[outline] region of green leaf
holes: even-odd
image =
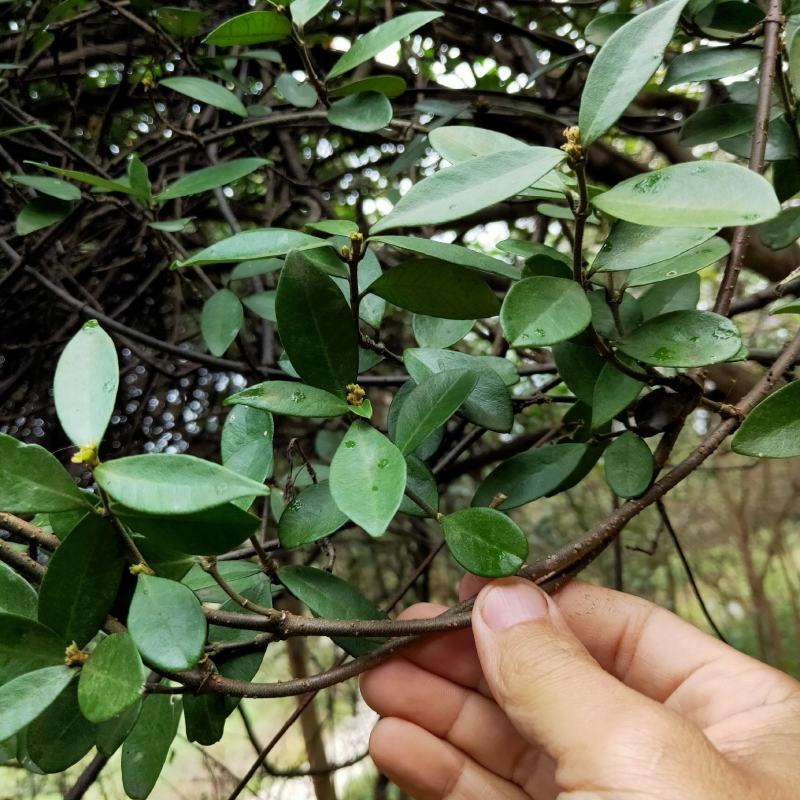
[[[529,146],[524,142],[496,131],[468,126],[444,126],[434,129],[429,135],[430,144],[444,159],[452,164],[456,164],[492,153],[513,150],[526,150]],[[529,188],[523,190],[519,193],[526,196],[546,197],[554,199],[564,198],[565,182],[559,172],[553,171],[544,175]]]
[[[504,299],[500,315],[501,328],[512,347],[543,346],[572,338],[586,328],[591,320],[591,307],[584,291],[576,282],[562,278],[546,277],[525,278],[513,285]]]
[[[71,205],[62,201],[46,197],[39,197],[29,202],[21,211],[16,220],[15,231],[18,236],[25,236],[59,222],[65,218],[71,209]]]
[[[259,259],[243,262],[237,265],[232,271],[229,277],[229,281],[248,279],[254,277],[274,272],[282,268],[283,264],[283,260],[276,258],[269,258],[265,259]]]
[[[682,127],[679,140],[682,145],[689,147],[712,142],[746,133],[752,133],[755,124],[756,114],[756,106],[751,104],[729,103],[723,103],[704,108],[696,112],[687,118]]]
[[[195,666],[202,656],[207,632],[207,623],[201,606],[191,589],[180,583],[162,578],[142,574],[137,577],[137,584],[128,614],[127,623],[129,632],[144,661],[155,668],[168,671],[188,670]]]
[[[372,132],[382,129],[392,121],[393,110],[389,99],[384,95],[375,91],[366,91],[349,95],[332,103],[327,113],[328,121],[333,125],[347,129],[362,132]]]
[[[133,510],[156,514],[184,514],[205,510],[238,498],[253,495],[266,495],[270,491],[264,485],[216,464],[185,454],[169,454],[164,453],[131,456],[104,463],[95,469],[94,475],[98,485],[121,504]]]
[[[592,416],[591,425],[593,429],[599,428],[609,422],[632,403],[636,399],[643,388],[644,384],[620,371],[611,363],[606,363],[600,372],[594,386],[592,401]]]
[[[505,359],[483,356],[477,356],[450,350],[437,350],[425,348],[406,349],[403,354],[405,366],[415,383],[420,384],[431,374],[453,369],[474,370],[478,376],[477,384],[461,408],[461,412],[470,422],[492,430],[504,432],[510,430],[513,423],[513,410],[510,395],[507,388],[518,380],[515,369],[511,363]],[[514,375],[509,384],[505,366],[499,367],[501,363],[510,367]]]
[[[264,228],[244,231],[215,243],[185,260],[177,263],[178,268],[185,266],[246,261],[281,256],[296,248],[325,245],[324,241],[302,232],[276,228]]]
[[[34,189],[40,193],[59,200],[66,201],[72,201],[79,200],[81,196],[80,190],[76,187],[62,180],[43,176],[21,175],[13,175],[8,178],[16,184],[26,186]]]
[[[224,467],[261,483],[272,474],[273,464],[273,445],[274,423],[270,412],[244,406],[232,408],[224,423],[221,438],[221,456]]]
[[[61,664],[26,673],[0,686],[0,741],[4,741],[23,729],[51,705],[73,678],[77,675],[76,671]]]
[[[332,498],[328,481],[323,481],[305,488],[287,505],[280,517],[278,528],[278,537],[283,548],[294,548],[330,535],[347,522],[347,516],[340,511]]]
[[[732,440],[732,449],[739,454],[763,458],[786,458],[800,455],[800,381],[793,381],[772,394],[756,406],[747,416]]]
[[[330,89],[328,93],[330,97],[344,97],[366,92],[377,92],[389,98],[400,96],[406,91],[407,87],[406,81],[401,77],[393,75],[372,75],[361,79],[354,80]]]
[[[227,20],[216,28],[204,38],[203,43],[226,47],[250,45],[282,40],[288,38],[291,33],[291,23],[285,15],[274,11],[250,11]]]
[[[441,170],[415,184],[396,204],[391,212],[372,226],[370,233],[375,234],[391,228],[436,224],[458,219],[519,193],[558,165],[564,158],[564,153],[553,148],[531,147],[487,154]]]
[[[629,275],[626,282],[629,287],[635,287],[669,280],[687,274],[691,274],[715,263],[730,253],[730,245],[724,239],[715,236],[706,242],[674,257],[637,269]]]
[[[617,222],[592,263],[591,272],[636,270],[673,258],[705,243],[713,237],[718,229],[688,228],[669,228],[637,225],[626,222]]]
[[[180,38],[190,38],[197,35],[205,17],[205,12],[196,9],[164,6],[155,9],[155,16],[159,24],[169,33]]]
[[[169,185],[155,197],[156,202],[162,203],[178,198],[195,195],[221,187],[239,180],[271,162],[267,159],[261,158],[240,158],[187,173]]]
[[[110,757],[121,747],[137,721],[143,704],[141,699],[118,716],[104,723],[96,724],[96,740],[98,752]]]
[[[180,232],[187,228],[195,218],[194,216],[190,216],[171,220],[164,220],[156,222],[151,222],[147,223],[148,227],[154,230],[173,233]]]
[[[784,297],[777,301],[770,307],[769,312],[771,314],[795,314],[800,313],[800,300],[795,297]]]
[[[82,759],[95,744],[96,732],[95,726],[82,715],[78,703],[76,682],[72,681],[62,691],[52,704],[29,725],[25,733],[25,745],[28,757],[43,773],[50,774],[63,772]]]
[[[635,17],[633,14],[621,12],[600,14],[589,21],[584,30],[584,38],[589,42],[597,46],[601,46],[605,44],[612,35],[621,27]]]
[[[763,177],[740,165],[715,161],[700,161],[678,164],[623,181],[608,191],[594,197],[592,202],[600,210],[613,216],[639,224],[659,226],[717,227],[755,224],[773,218],[780,210],[780,205],[771,186]]]
[[[341,511],[373,537],[382,535],[398,510],[406,483],[406,465],[402,453],[389,439],[365,422],[355,421],[350,427],[332,460],[330,471],[330,490],[336,504]]]
[[[431,433],[444,424],[459,408],[475,387],[478,377],[475,373],[458,370],[448,370],[430,375],[412,390],[401,407],[397,419],[394,436],[395,443],[404,455],[414,452]]]
[[[119,367],[115,344],[95,320],[88,320],[69,342],[61,354],[56,367],[53,386],[55,406],[59,421],[67,436],[76,446],[97,448],[104,435],[114,409],[119,381]]]
[[[348,51],[341,56],[327,75],[328,80],[342,75],[374,57],[391,45],[433,20],[443,16],[442,12],[413,12],[397,16],[386,22],[373,28],[354,42]]]
[[[152,202],[152,193],[147,166],[141,160],[138,155],[134,153],[128,160],[127,167],[127,175],[129,184],[133,195],[144,206],[149,207]]]
[[[290,7],[290,11],[293,23],[301,29],[324,9],[330,0],[292,0]]]
[[[267,381],[246,389],[225,399],[224,405],[242,405],[290,416],[326,418],[344,415],[350,411],[350,407],[345,400],[324,390],[298,382],[288,381]]]
[[[181,715],[180,698],[166,694],[154,694],[145,697],[140,715],[123,745],[121,764],[123,786],[126,794],[132,800],[146,800],[156,783],[165,763],[177,731]]]
[[[626,431],[615,439],[605,452],[604,460],[606,479],[611,489],[619,496],[625,498],[639,497],[648,487],[652,479],[654,469],[652,453],[645,441],[631,431]]]
[[[70,476],[50,453],[38,445],[32,444],[28,445],[0,432],[0,507],[4,512],[19,513],[55,512],[77,509],[88,510],[91,506],[85,494],[80,491]]]
[[[119,192],[127,194],[133,194],[132,188],[125,183],[105,178],[81,171],[62,169],[38,162],[26,160],[24,163],[32,165],[44,170],[58,175],[85,183],[103,192]]]
[[[387,244],[393,247],[417,253],[435,259],[488,273],[516,279],[520,278],[520,270],[514,266],[471,249],[458,245],[420,237],[408,236],[384,235],[370,237],[370,241]]]
[[[773,219],[763,224],[759,230],[760,239],[766,246],[774,250],[778,250],[791,246],[800,236],[800,206],[792,206],[783,210]]]
[[[761,47],[741,46],[739,47],[701,47],[689,52],[679,54],[670,63],[661,86],[667,88],[678,84],[719,79],[742,74],[758,67],[761,56]]]
[[[226,111],[241,117],[247,117],[247,110],[240,100],[230,91],[221,85],[202,78],[189,76],[181,76],[161,80],[159,85],[173,90],[195,100]],[[266,12],[251,12],[255,13],[268,13]]]
[[[32,619],[10,613],[0,613],[0,686],[21,675],[59,664],[64,664],[65,642],[53,631]]]
[[[528,556],[528,542],[522,530],[504,514],[490,508],[466,508],[444,517],[441,522],[448,548],[458,563],[471,573],[484,577],[497,578],[516,574]]]
[[[351,220],[339,219],[334,220],[323,220],[316,222],[307,224],[306,227],[312,230],[336,236],[342,236],[347,237],[352,233],[358,232],[358,225]]]
[[[196,742],[201,745],[209,746],[221,740],[223,736],[227,714],[227,705],[225,696],[217,694],[204,694],[198,695],[184,694],[183,701],[184,720],[186,731],[186,738],[191,742]]]
[[[52,555],[39,592],[38,617],[41,622],[60,634],[67,643],[74,641],[81,647],[91,640],[103,624],[117,596],[125,566],[124,552],[118,535],[107,520],[91,512],[76,526]]]
[[[662,367],[678,367],[685,368],[703,366],[728,360],[738,352],[742,344],[737,327],[732,321],[711,312],[687,310],[672,312],[649,320],[619,340],[618,345],[621,351],[642,362]]]
[[[559,375],[567,386],[579,400],[590,406],[594,403],[594,393],[596,382],[606,363],[599,355],[594,347],[573,341],[565,341],[557,344],[552,350],[554,359]]]
[[[37,598],[36,592],[29,583],[4,563],[0,563],[0,613],[16,615],[33,618],[36,616]]]
[[[593,61],[583,89],[578,121],[583,146],[587,146],[604,134],[624,112],[661,63],[665,49],[673,37],[680,15],[688,0],[669,0],[636,16],[611,35]]]
[[[643,319],[647,320],[673,311],[690,310],[696,308],[700,297],[700,277],[696,274],[689,274],[655,284],[640,296],[639,301]]]
[[[303,108],[311,108],[315,107],[318,101],[318,95],[316,90],[312,84],[307,80],[302,82],[298,81],[292,74],[287,72],[279,75],[275,82],[274,87],[287,102],[296,107]]]
[[[369,619],[374,620],[385,619],[386,615],[379,610],[355,588],[337,576],[316,568],[297,565],[290,565],[279,568],[277,572],[278,579],[292,595],[305,604],[316,616],[328,619]],[[335,642],[350,654],[356,656],[362,655],[374,649],[380,642],[371,639],[352,637],[338,637]]]
[[[275,304],[276,298],[276,293],[273,289],[268,291],[258,292],[243,298],[242,303],[251,311],[261,318],[272,322],[276,322]]]
[[[495,316],[499,312],[500,303],[494,292],[482,278],[469,270],[449,263],[428,258],[422,258],[406,262],[385,272],[369,286],[368,290],[399,307],[418,313],[448,319],[475,319]]]
[[[276,299],[276,314],[281,343],[294,368],[306,383],[344,397],[346,385],[355,382],[358,370],[358,340],[352,314],[346,300],[332,279],[317,268],[300,252],[291,252],[287,258],[279,280]]]
[[[407,472],[407,487],[413,491],[415,495],[426,503],[428,508],[438,511],[439,507],[439,495],[436,480],[433,474],[426,464],[419,457],[409,454],[406,458]],[[399,511],[402,513],[425,518],[430,516],[430,512],[421,507],[406,494],[402,499]]]
[[[417,384],[413,379],[409,378],[406,382],[399,387],[394,396],[388,410],[387,417],[387,427],[389,438],[395,440],[397,421],[403,404]],[[430,458],[437,451],[443,440],[444,430],[441,428],[436,430],[417,448],[416,455],[423,460]],[[423,365],[419,365],[423,375],[422,381],[433,372],[425,369]],[[401,507],[405,504],[408,498],[404,498]]]
[[[619,338],[621,332],[618,328],[616,319],[608,302],[608,296],[604,290],[595,290],[588,293],[587,298],[592,308],[592,325],[601,337],[611,340]],[[618,311],[623,332],[628,332],[640,325],[643,320],[638,298],[627,292],[622,295]]]
[[[414,314],[412,318],[412,327],[416,340],[421,347],[440,348],[445,348],[456,343],[465,337],[473,327],[475,320],[449,320],[418,314]]]
[[[102,640],[91,654],[87,662],[82,668],[78,688],[78,700],[81,712],[89,721],[97,723],[108,721],[120,715],[139,700],[146,675],[141,659],[131,636],[126,632],[113,634]]]
[[[489,506],[498,494],[504,494],[507,498],[496,507],[501,510],[509,510],[533,501],[553,492],[573,473],[580,463],[587,450],[586,444],[569,443],[550,445],[536,449],[511,457],[496,468],[486,477],[479,487],[472,501],[472,506]]]
[[[195,555],[218,555],[233,549],[258,529],[261,520],[232,502],[194,513],[155,515],[130,510],[115,504],[112,508],[114,514],[133,530],[145,536],[155,543],[177,552]]]
[[[218,357],[223,355],[236,338],[243,322],[243,309],[238,297],[231,291],[227,289],[221,289],[209,297],[204,303],[200,320],[200,324],[202,335],[212,354]]]

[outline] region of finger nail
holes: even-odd
[[[487,626],[496,632],[501,632],[516,625],[545,617],[548,612],[547,599],[543,592],[534,586],[518,581],[503,583],[492,586],[481,599],[481,615]]]

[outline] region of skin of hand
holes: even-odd
[[[472,630],[455,631],[426,638],[361,678],[364,700],[381,715],[370,740],[370,752],[379,769],[416,800],[781,800],[796,800],[800,794],[800,682],[710,637],[660,607],[630,595],[575,582],[552,598],[526,580],[508,579],[483,586],[475,602]],[[405,611],[404,618],[436,616],[445,607],[422,603]],[[462,582],[461,597],[474,595],[481,583],[470,575]]]

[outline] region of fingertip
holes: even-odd
[[[464,601],[477,595],[481,590],[485,586],[489,583],[488,579],[480,577],[471,573],[466,573],[462,578],[459,585],[459,600]]]

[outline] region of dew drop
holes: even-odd
[[[665,347],[661,347],[653,354],[655,359],[659,361],[664,362],[669,360],[673,357],[673,353],[670,349]]]
[[[108,380],[103,383],[102,388],[104,392],[109,394],[114,392],[116,387],[116,382],[113,380]]]
[[[678,274],[677,270],[671,270],[665,273],[665,276],[669,278],[676,277]]]
[[[356,442],[353,440],[348,440],[344,442],[345,447],[348,448],[353,448],[356,446]]]
[[[299,390],[295,390],[291,396],[291,400],[296,403],[300,403],[306,399],[306,394]]]
[[[377,467],[380,469],[384,469],[388,466],[390,462],[388,458],[381,458],[377,463]]]
[[[372,491],[375,492],[379,491],[379,487],[377,485],[373,485],[371,488]]]

